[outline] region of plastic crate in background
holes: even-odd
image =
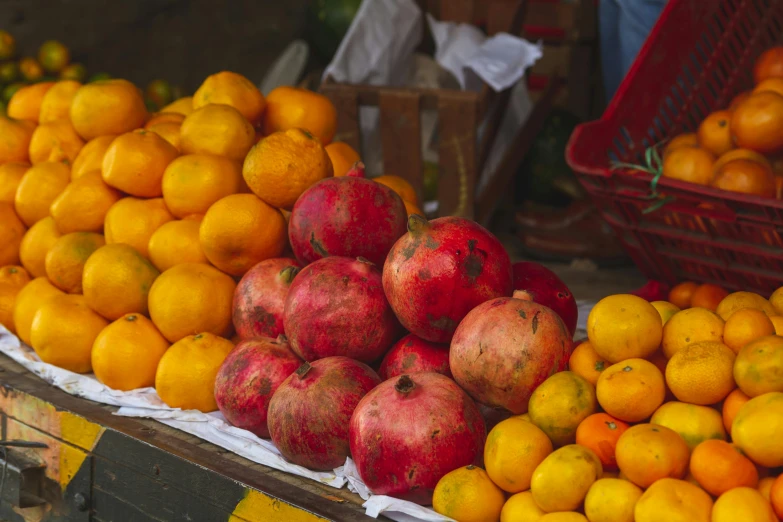
[[[648,277],[672,284],[684,280],[711,282],[728,288],[768,294],[783,285],[783,201],[738,194],[662,178],[657,188],[658,196],[651,201],[651,175],[610,169],[611,160],[643,165],[646,148],[683,132],[693,132],[709,113],[726,107],[735,94],[752,87],[752,66],[760,53],[783,40],[783,0],[669,0],[652,32],[601,119],[576,127],[566,150],[567,160],[607,221],[618,234],[637,266]],[[656,210],[648,210],[663,197],[669,201]]]

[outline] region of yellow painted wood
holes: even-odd
[[[244,498],[238,504],[229,518],[229,522],[264,522],[274,520],[279,520],[289,522],[307,522],[322,521],[326,519],[266,495],[255,490],[248,489]]]

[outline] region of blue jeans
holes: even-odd
[[[657,20],[667,0],[599,0],[599,32],[604,85],[607,101],[612,98],[643,44],[653,26]]]

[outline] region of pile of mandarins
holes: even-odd
[[[527,413],[500,422],[489,432],[484,452],[484,469],[468,465],[443,476],[434,493],[434,509],[460,521],[621,522],[774,522],[783,516],[783,339],[783,287],[768,299],[750,292],[729,293],[717,286],[683,283],[673,288],[668,301],[649,302],[632,295],[612,295],[598,302],[589,315],[587,325],[588,339],[575,347],[569,362],[569,370],[553,374],[534,391]]]
[[[783,198],[783,102],[783,47],[774,47],[764,52],[757,60],[753,69],[754,89],[737,94],[727,108],[710,113],[700,124],[696,132],[682,134],[671,139],[664,149],[662,173],[665,177],[740,193],[779,199]]]
[[[124,80],[41,82],[18,89],[8,104],[8,116],[0,117],[0,269],[0,323],[31,345],[43,361],[76,372],[91,372],[109,387],[124,390],[156,385],[164,402],[195,406],[189,394],[201,382],[210,389],[205,408],[215,409],[211,383],[223,357],[233,347],[232,302],[236,281],[256,263],[282,255],[288,248],[287,214],[300,194],[319,180],[334,175],[345,175],[360,156],[346,144],[332,141],[336,128],[336,109],[325,96],[302,89],[281,86],[265,97],[246,77],[232,72],[221,72],[208,77],[192,97],[180,98],[153,115],[148,113],[140,89]],[[412,212],[417,212],[414,190],[401,177],[385,176],[375,179],[404,195]]]

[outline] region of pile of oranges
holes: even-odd
[[[680,134],[669,141],[663,152],[662,176],[734,192],[778,199],[783,198],[783,102],[783,46],[766,50],[756,61],[753,71],[755,85],[753,89],[737,95],[727,108],[710,113],[701,123],[695,133]]]
[[[211,411],[216,408],[212,393],[215,372],[232,346],[232,299],[237,280],[255,264],[288,251],[287,216],[298,196],[314,183],[333,175],[345,175],[360,156],[344,143],[332,143],[336,128],[336,108],[321,94],[290,87],[278,87],[266,97],[246,77],[229,71],[208,76],[192,97],[180,98],[156,113],[149,114],[141,91],[126,80],[41,82],[20,88],[9,101],[7,117],[0,117],[0,293],[0,322],[33,348],[44,361],[75,372],[93,372],[100,381],[120,391],[156,385],[163,400],[173,406]],[[401,192],[415,206],[415,192],[402,178],[387,176],[378,180]]]
[[[776,522],[783,514],[783,339],[778,335],[783,317],[783,287],[768,299],[750,292],[729,293],[714,285],[683,283],[672,290],[670,300],[650,303],[633,295],[612,295],[598,302],[587,318],[587,339],[574,348],[567,371],[553,374],[534,391],[527,413],[501,421],[488,434],[484,452],[484,469],[470,465],[445,475],[434,490],[434,509],[461,522],[485,521],[588,522]]]

